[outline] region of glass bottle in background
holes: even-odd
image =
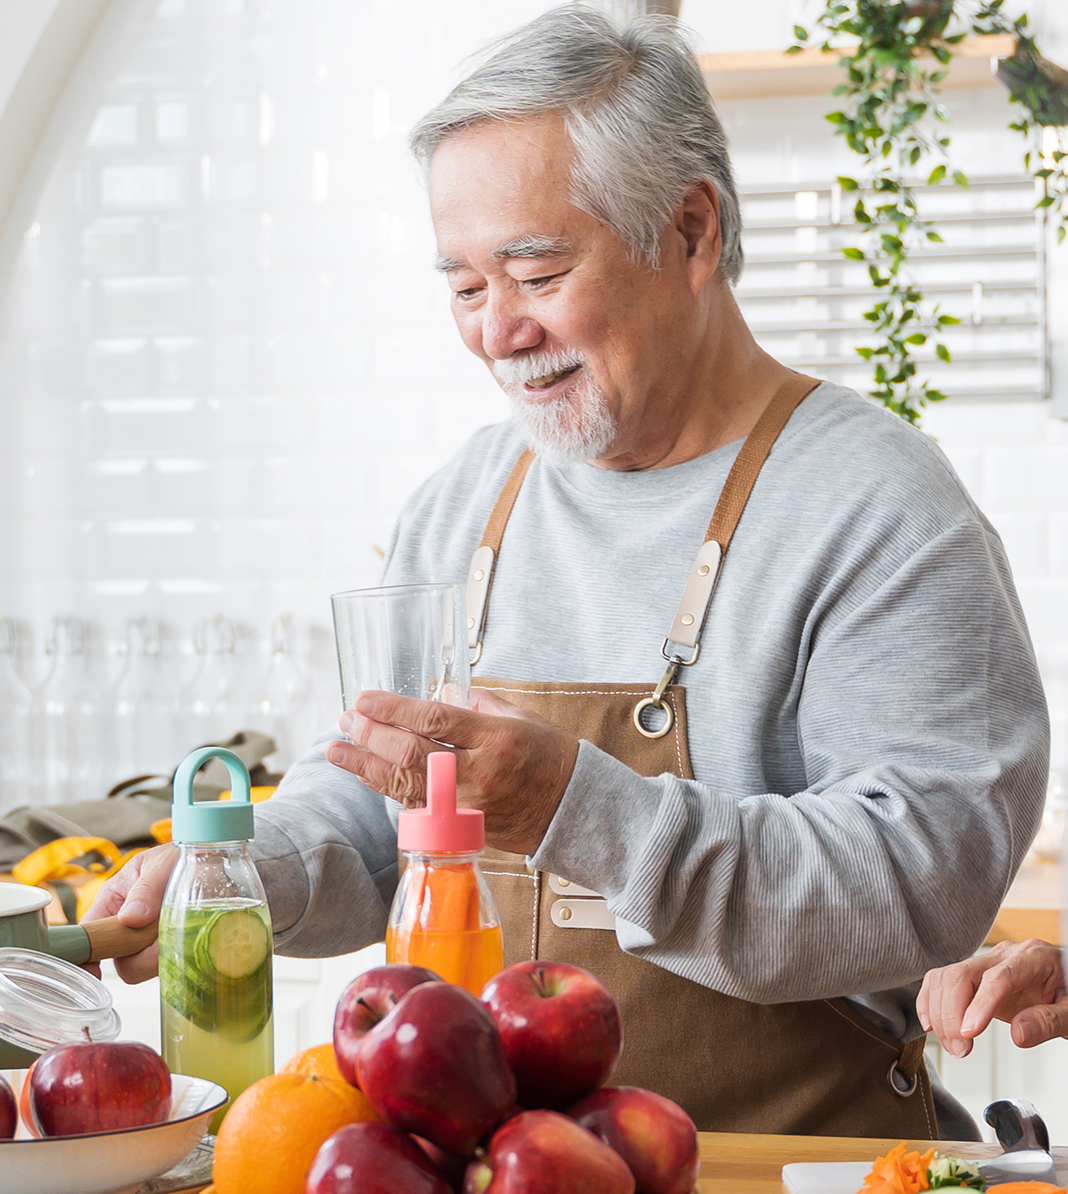
[[[204,1078],[224,1086],[232,1101],[249,1085],[274,1071],[273,1040],[272,928],[265,892],[247,848],[255,833],[248,772],[240,758],[222,747],[207,747],[194,751],[182,761],[175,776],[171,836],[180,853],[164,894],[159,921],[159,959],[162,1055],[172,1072]],[[230,774],[232,797],[229,801],[193,801],[193,779],[199,768],[210,758],[221,758]],[[226,1108],[211,1125],[215,1132]]]
[[[427,755],[427,807],[401,811],[398,823],[398,849],[404,853],[406,865],[391,908],[386,936],[387,962],[403,962],[428,968],[447,981],[462,986],[477,997],[491,977],[503,967],[503,940],[499,916],[478,863],[485,844],[484,816],[481,810],[456,809],[456,758],[451,752],[439,751]]]
[[[213,618],[198,620],[195,631],[194,645],[202,661],[196,676],[184,693],[180,719],[182,743],[179,750],[187,750],[210,742],[225,740],[242,727],[236,723],[241,720],[234,706],[234,692],[233,660],[236,639],[233,625],[228,617],[218,615]]]
[[[127,621],[123,649],[125,660],[123,669],[111,692],[115,747],[112,774],[115,782],[145,775],[169,775],[174,769],[178,756],[177,732],[178,701],[171,691],[160,665],[161,638],[158,623],[153,619],[143,617]]]
[[[14,622],[7,617],[0,620],[0,815],[11,809],[31,802],[33,777],[31,720],[32,712],[32,697],[30,691],[20,678],[15,667],[17,639]]]
[[[99,695],[90,679],[87,667],[85,627],[81,619],[74,617],[56,617],[46,649],[53,660],[51,669],[36,695],[34,703],[35,736],[40,782],[40,800],[45,804],[102,798],[106,793],[104,766],[109,753],[108,725],[101,709]]]
[[[278,749],[266,761],[270,770],[284,772],[309,744],[318,727],[312,724],[308,714],[309,688],[307,680],[296,661],[293,643],[292,618],[285,614],[273,623],[271,635],[271,659],[266,675],[258,686],[257,697],[250,706],[248,725],[270,735],[276,743]]]

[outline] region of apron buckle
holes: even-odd
[[[675,677],[680,667],[687,662],[677,658],[670,658],[665,655],[669,660],[668,666],[651,696],[643,698],[636,704],[633,715],[634,723],[640,734],[651,739],[658,739],[670,732],[674,723],[674,711],[672,705],[664,699],[664,693]],[[663,723],[655,729],[648,728],[643,719],[643,712],[649,708],[655,708],[664,715]],[[697,657],[696,651],[693,660]]]

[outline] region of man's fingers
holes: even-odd
[[[1068,1003],[1046,1005],[1037,1005],[1021,1011],[1012,1021],[1011,1034],[1014,1041],[1019,1047],[1029,1048],[1057,1037],[1068,1037]]]
[[[171,844],[139,852],[102,886],[91,906],[81,918],[83,922],[96,920],[115,914],[127,926],[137,928],[151,923],[158,918],[166,886],[178,856],[178,850]],[[158,944],[154,943],[131,957],[115,960],[115,967],[119,977],[128,983],[139,983],[156,976],[158,964]],[[91,967],[94,973],[99,974],[99,967]]]
[[[425,769],[408,770],[395,765],[358,746],[339,741],[330,744],[325,752],[328,761],[350,772],[372,789],[402,803],[420,805],[425,802]]]
[[[479,716],[468,709],[435,701],[417,699],[380,691],[369,691],[360,694],[355,704],[356,714],[380,724],[405,727],[414,733],[440,742],[467,744],[472,735],[477,735],[480,723]],[[347,713],[342,719],[342,726],[346,734],[354,736],[346,723]]]
[[[178,857],[178,851],[173,845],[155,847],[141,855],[142,861],[134,882],[130,885],[121,909],[117,914],[122,922],[131,927],[141,927],[151,923],[158,918],[167,884]]]
[[[963,1058],[969,1054],[973,1045],[961,1034],[961,1022],[977,987],[980,959],[973,959],[969,962],[931,971],[925,979],[924,986],[927,990],[927,1012],[930,1025],[943,1047],[956,1058]]]
[[[403,726],[378,722],[356,713],[346,727],[346,734],[354,745],[403,769],[425,771],[426,757],[430,752],[439,748],[437,744],[419,733]]]
[[[158,942],[153,942],[152,945],[134,955],[115,960],[114,964],[118,976],[125,982],[129,984],[137,984],[155,977],[158,972]]]
[[[1010,958],[990,966],[982,975],[973,998],[962,1019],[960,1032],[967,1037],[973,1037],[985,1030],[996,1015],[1001,1004],[1029,985],[1025,977],[1019,973],[1019,969]]]
[[[90,906],[80,919],[83,923],[118,914],[122,908],[129,892],[138,879],[148,851],[134,855],[119,871],[102,885]]]

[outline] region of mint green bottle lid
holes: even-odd
[[[190,752],[178,767],[173,784],[172,823],[172,842],[214,843],[228,841],[245,841],[254,839],[254,818],[248,770],[239,756],[226,748],[209,746]],[[198,771],[209,758],[219,758],[226,766],[231,780],[231,799],[227,801],[193,801],[193,780]]]

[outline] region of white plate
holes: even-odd
[[[789,1194],[855,1194],[863,1188],[864,1178],[870,1170],[872,1162],[830,1162],[796,1163],[783,1166],[782,1173],[783,1181]],[[1059,1181],[1064,1184],[1068,1176],[1068,1167],[1059,1154],[1055,1163]]]
[[[172,1105],[168,1119],[161,1123],[103,1133],[38,1139],[29,1137],[21,1124],[15,1141],[0,1141],[0,1189],[6,1194],[114,1194],[135,1189],[143,1182],[167,1171],[189,1153],[207,1129],[213,1114],[228,1100],[224,1088],[202,1079],[172,1074]],[[0,1071],[7,1078],[16,1096],[21,1090],[26,1070]]]

